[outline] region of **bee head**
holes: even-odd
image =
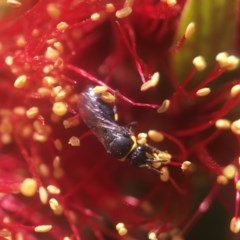
[[[144,166],[148,165],[149,160],[147,156],[147,154],[151,154],[151,149],[146,145],[139,145],[134,149],[132,151],[128,156],[128,158],[130,162],[130,164],[136,167],[146,167]]]

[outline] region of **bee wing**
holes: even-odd
[[[113,117],[114,113],[111,107],[106,103],[99,101],[99,99],[96,95],[92,94],[88,91],[89,92],[83,92],[80,97],[79,102],[79,111],[82,119],[85,123],[92,131],[104,146],[107,151],[111,143],[116,137],[121,136],[131,136],[130,131],[126,127],[118,125],[115,121]]]

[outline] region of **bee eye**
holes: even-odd
[[[119,159],[126,157],[130,151],[133,145],[133,140],[129,137],[121,136],[117,136],[119,137],[115,137],[111,143],[110,143],[108,151],[111,155]]]

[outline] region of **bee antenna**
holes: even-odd
[[[160,171],[157,169],[148,164],[146,164],[146,167],[150,170],[156,173],[161,174],[162,174],[161,171]]]

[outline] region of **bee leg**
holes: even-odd
[[[137,121],[133,121],[129,123],[125,126],[130,130],[132,130],[132,128],[136,126],[138,123]]]
[[[148,164],[146,164],[145,167],[146,167],[150,170],[158,174],[162,175],[161,171],[155,168]]]

